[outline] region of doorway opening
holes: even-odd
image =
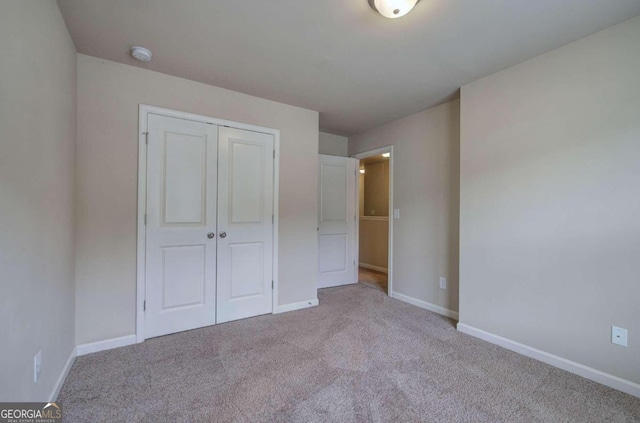
[[[357,259],[358,267],[358,282],[369,287],[382,291],[392,297],[392,228],[393,224],[392,179],[393,158],[391,146],[358,154],[352,157],[359,159],[358,188],[358,223],[357,227],[358,249]]]

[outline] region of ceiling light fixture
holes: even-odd
[[[362,174],[366,173],[365,172],[365,170],[366,169],[363,168],[359,169],[359,172]]]
[[[390,153],[388,152],[385,153],[384,154],[383,152],[382,157],[387,158],[391,157],[390,156]]]
[[[148,62],[152,59],[152,55],[151,51],[143,47],[139,46],[132,46],[131,49],[131,55],[136,59],[143,62]]]
[[[372,8],[386,18],[399,18],[409,13],[420,0],[367,0]]]

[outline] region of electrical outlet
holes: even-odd
[[[611,338],[611,342],[614,344],[622,346],[627,347],[627,330],[623,328],[615,327],[617,326],[612,326]]]
[[[439,284],[441,289],[446,290],[447,288],[447,279],[444,277],[440,277],[439,280]]]
[[[34,383],[37,383],[40,376],[42,363],[42,353],[43,352],[39,351],[38,352],[34,357]]]

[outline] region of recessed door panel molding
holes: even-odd
[[[219,127],[219,149],[218,172],[220,180],[218,196],[219,211],[218,216],[217,323],[273,312],[273,268],[274,204],[273,200],[274,142],[274,135],[225,127]]]
[[[347,270],[348,250],[348,242],[346,234],[338,234],[336,235],[320,235],[320,256],[321,260],[319,264],[320,272],[322,273],[335,272],[343,272]]]
[[[163,293],[162,310],[201,305],[205,302],[206,280],[206,245],[196,245],[162,247],[163,259],[162,283]]]
[[[320,155],[319,160],[319,201],[318,220],[319,288],[356,283],[355,243],[356,235],[356,168],[357,160],[343,157]]]
[[[263,216],[265,181],[264,165],[265,147],[262,143],[233,139],[229,139],[229,156],[230,176],[229,181],[229,214],[232,223],[261,223]]]
[[[207,142],[206,137],[201,134],[178,133],[166,130],[164,138],[162,180],[163,187],[162,192],[162,226],[205,226],[206,194],[205,189],[206,185],[207,165],[206,154]]]
[[[251,296],[261,296],[265,294],[265,289],[264,272],[264,250],[262,242],[251,242],[249,243],[238,243],[229,245],[229,249],[231,280],[231,292],[230,301],[244,299]]]
[[[347,176],[348,172],[349,163],[334,164],[320,162],[320,186],[321,190],[320,197],[321,204],[320,221],[325,222],[333,221],[342,222],[346,219],[348,195],[347,191],[348,180]]]
[[[146,205],[146,256],[145,263],[146,281],[145,337],[152,337],[215,324],[216,263],[217,251],[216,239],[206,235],[216,232],[217,212],[217,126],[188,120],[150,114],[147,123],[148,127]]]

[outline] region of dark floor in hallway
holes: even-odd
[[[372,270],[361,267],[359,267],[359,275],[358,279],[360,283],[368,286],[382,291],[388,294],[388,275],[385,273]]]

